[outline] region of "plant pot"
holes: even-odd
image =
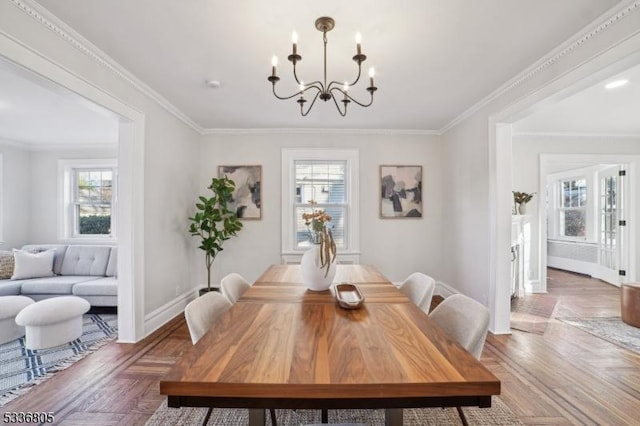
[[[320,246],[314,246],[303,254],[301,261],[301,268],[304,284],[312,291],[324,291],[328,290],[332,283],[336,272],[336,266],[335,262],[331,262],[328,273],[326,272],[326,266],[322,269],[320,259]]]
[[[212,287],[209,289],[208,287],[204,287],[199,289],[199,296],[201,296],[207,293],[212,292],[218,292],[220,288]]]
[[[525,215],[526,213],[526,203],[520,203],[518,206],[518,213],[521,215]]]

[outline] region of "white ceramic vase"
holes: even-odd
[[[332,283],[336,272],[336,266],[335,261],[331,263],[325,278],[326,268],[321,268],[320,253],[320,245],[315,245],[304,253],[301,260],[301,271],[305,285],[312,291],[323,291],[328,290]]]
[[[518,213],[521,215],[526,215],[526,203],[520,203],[518,207]]]

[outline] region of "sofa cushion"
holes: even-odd
[[[67,249],[67,245],[53,244],[30,244],[22,247],[22,250],[34,253],[36,253],[52,249],[55,250],[53,269],[54,274],[59,275],[61,274],[61,269],[64,257]]]
[[[23,250],[13,249],[14,259],[14,271],[11,279],[14,280],[47,277],[54,276],[53,267],[55,252],[54,250],[48,250],[37,253],[33,253]]]
[[[23,281],[19,280],[18,281],[5,279],[0,281],[0,296],[13,295],[19,295]]]
[[[97,279],[95,276],[54,276],[56,277],[29,279],[22,282],[21,292],[23,295],[36,294],[62,294],[71,295],[73,286],[79,283]]]
[[[1,250],[0,253],[0,279],[9,279],[13,275],[14,265],[14,256],[12,251]]]
[[[96,295],[117,296],[117,280],[113,277],[105,277],[80,283],[73,286],[73,294],[77,296],[89,296]]]
[[[78,275],[85,276],[105,276],[110,253],[112,248],[108,246],[93,246],[71,245],[67,248],[61,270],[61,275],[68,276]]]
[[[111,250],[107,267],[106,274],[104,274],[108,277],[113,277],[117,276],[117,254],[118,250],[117,247],[112,247]]]

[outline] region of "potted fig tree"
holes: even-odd
[[[235,185],[234,181],[226,177],[220,178],[213,178],[208,188],[214,194],[209,197],[200,195],[195,205],[196,209],[194,216],[189,218],[190,223],[189,231],[192,236],[201,238],[199,248],[205,252],[205,264],[207,271],[207,288],[200,291],[201,294],[211,291],[211,275],[212,265],[216,257],[223,249],[224,242],[236,234],[242,228],[242,224],[234,211],[229,210],[228,202],[231,198]]]

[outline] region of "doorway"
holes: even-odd
[[[33,73],[53,90],[63,90],[80,101],[94,105],[116,116],[119,124],[118,137],[119,142],[118,157],[120,185],[117,216],[119,230],[118,237],[118,326],[120,342],[136,342],[144,337],[144,301],[143,238],[142,230],[144,190],[144,151],[144,115],[119,101],[95,86],[76,76],[57,64],[33,51],[5,35],[0,34],[0,58],[28,73]]]
[[[635,253],[638,237],[638,229],[632,219],[637,216],[636,204],[640,193],[633,184],[640,159],[639,155],[609,154],[542,154],[540,158],[540,185],[546,201],[539,206],[539,217],[545,219],[540,221],[539,240],[540,259],[539,263],[540,279],[537,293],[547,292],[547,266],[589,276],[617,286],[623,283],[634,281],[638,270]],[[601,150],[611,149],[611,145],[605,146]],[[628,145],[633,146],[634,141],[630,140]]]

